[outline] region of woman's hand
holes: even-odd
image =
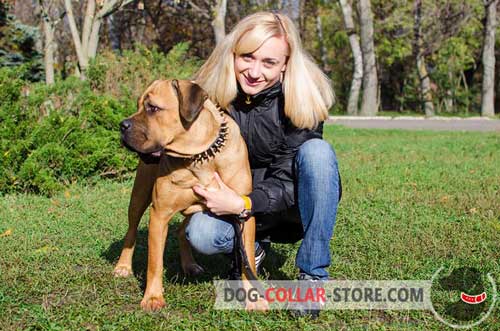
[[[193,186],[193,191],[205,199],[205,204],[211,212],[217,215],[225,215],[232,214],[239,215],[245,207],[245,203],[242,197],[240,196],[230,188],[224,184],[219,175],[215,172],[214,177],[219,186],[219,189],[210,188],[206,189],[199,185]]]

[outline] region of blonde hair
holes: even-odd
[[[195,75],[196,82],[204,88],[212,99],[222,107],[227,108],[237,95],[237,82],[234,67],[235,55],[253,53],[267,40],[272,37],[284,37],[289,47],[288,59],[282,82],[285,101],[285,114],[296,127],[312,129],[328,118],[328,111],[334,102],[335,97],[329,79],[314,62],[302,47],[299,34],[291,19],[284,15],[267,12],[259,12],[243,18],[234,28],[216,47],[209,58]]]

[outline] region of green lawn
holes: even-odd
[[[0,330],[7,330],[176,330],[335,330],[339,329],[422,330],[441,330],[446,328],[428,311],[324,311],[318,321],[292,318],[286,311],[273,311],[266,314],[213,310],[214,295],[211,280],[222,276],[229,266],[225,257],[197,257],[208,273],[197,279],[186,279],[180,271],[176,234],[170,230],[165,258],[165,296],[168,306],[159,313],[149,314],[141,312],[139,304],[144,290],[147,249],[146,216],[143,221],[134,260],[135,276],[129,279],[115,279],[112,275],[113,266],[119,254],[126,227],[126,212],[132,181],[122,182],[103,181],[92,187],[76,185],[51,198],[29,195],[9,195],[0,197]],[[400,279],[427,280],[442,265],[449,267],[469,266],[492,274],[500,288],[500,133],[429,132],[349,129],[328,125],[324,136],[335,146],[340,163],[344,190],[331,247],[333,259],[329,274],[336,279]],[[295,279],[294,255],[298,245],[273,245],[273,251],[264,263],[265,276],[274,279]],[[476,330],[499,330],[500,320],[498,309]],[[170,228],[177,228],[178,219]]]

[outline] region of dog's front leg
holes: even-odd
[[[165,306],[165,302],[163,294],[163,258],[168,230],[168,223],[173,214],[174,213],[164,213],[153,205],[150,211],[150,220],[148,238],[148,256],[147,279],[147,283],[144,297],[141,302],[141,307],[146,311],[156,311]]]
[[[249,264],[251,269],[255,275],[257,275],[255,263],[255,218],[251,217],[250,219],[246,221],[242,237]],[[251,301],[247,299],[246,304],[246,310],[252,310],[265,311],[269,310],[269,304],[264,298],[260,297],[255,301]],[[247,269],[243,268],[244,271],[242,276],[242,280],[243,286],[248,293],[250,288],[253,287],[249,281],[250,277],[247,273]],[[249,297],[247,294],[247,298]]]
[[[136,241],[138,226],[141,219],[145,211],[151,202],[152,197],[152,192],[158,169],[158,164],[145,164],[144,162],[140,161],[135,179],[128,209],[128,217],[129,225],[124,240],[123,248],[119,259],[114,270],[114,275],[117,277],[127,277],[132,275],[132,260]]]

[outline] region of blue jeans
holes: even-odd
[[[325,141],[320,139],[311,139],[301,145],[295,158],[297,201],[298,208],[303,229],[303,239],[296,256],[296,264],[300,271],[309,275],[324,279],[328,278],[328,273],[326,269],[330,264],[331,260],[329,242],[332,237],[336,219],[337,209],[341,192],[339,171],[335,153],[331,146]],[[194,213],[186,229],[186,236],[191,245],[199,252],[208,255],[220,253],[228,254],[232,252],[234,239],[234,230],[231,224],[207,212]],[[282,226],[286,230],[286,223]]]

